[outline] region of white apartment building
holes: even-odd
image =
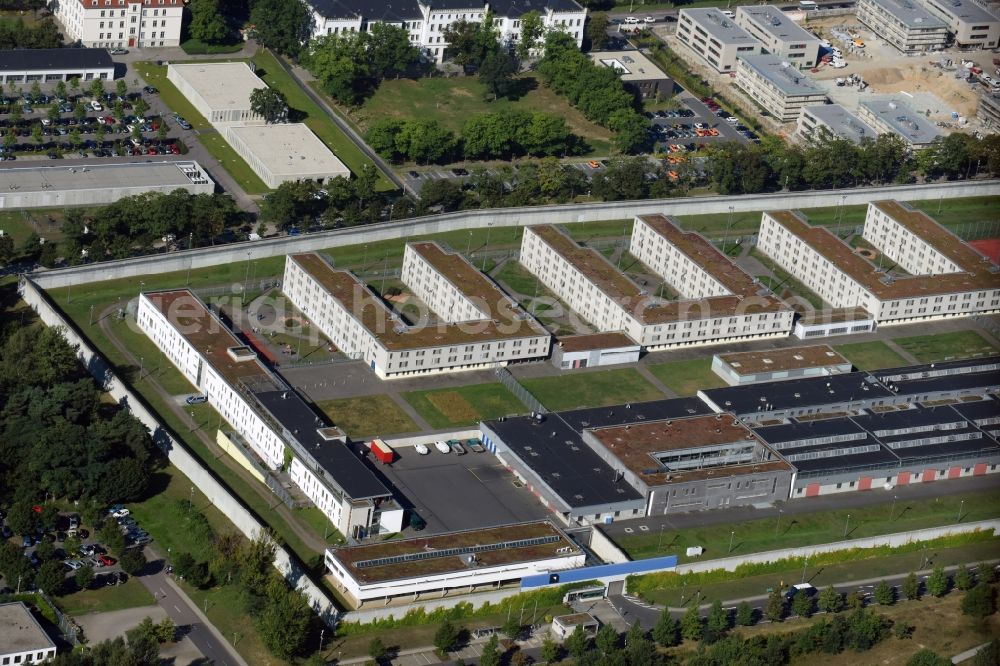
[[[449,593],[473,593],[520,585],[520,580],[528,576],[583,567],[586,553],[549,520],[436,535],[427,537],[326,550],[325,561],[332,582],[356,608],[375,601],[380,607],[399,597],[413,603],[423,598],[439,598]]]
[[[870,262],[825,228],[812,227],[794,211],[768,211],[764,212],[757,247],[834,308],[863,308],[873,315],[880,325],[1000,312],[1000,269],[926,215],[896,200],[870,203],[863,236],[877,246],[887,259],[916,270],[910,276],[894,277]]]
[[[496,285],[460,255],[446,252],[433,242],[409,243],[404,254],[402,279],[437,315],[437,321],[424,321],[411,325],[394,312],[360,280],[348,271],[335,269],[315,253],[287,256],[283,292],[342,352],[364,359],[381,379],[503,366],[513,362],[548,357],[551,340],[550,334]]]
[[[840,138],[847,139],[858,145],[867,140],[874,140],[878,134],[874,129],[863,122],[855,115],[839,104],[829,104],[803,107],[798,118],[796,134],[805,142],[821,141],[827,138]]]
[[[858,0],[856,7],[858,20],[882,39],[904,53],[915,54],[944,48],[950,40],[948,25],[942,20],[929,12],[913,0]]]
[[[942,135],[933,122],[913,109],[906,103],[895,98],[870,98],[860,100],[858,108],[858,118],[880,133],[894,133],[901,137],[913,150],[928,148],[934,140]]]
[[[719,72],[731,72],[737,70],[737,57],[743,57],[762,53],[763,44],[732,19],[726,16],[718,9],[714,8],[679,9],[676,37]]]
[[[761,42],[767,53],[778,56],[800,68],[813,68],[819,61],[820,39],[794,22],[789,16],[777,6],[767,5],[743,5],[736,9],[736,23],[752,36]]]
[[[1000,43],[1000,18],[973,0],[921,0],[927,10],[945,22],[953,36],[954,45],[963,48],[996,49]]]
[[[795,122],[804,107],[822,104],[826,102],[826,92],[814,84],[808,76],[777,56],[769,55],[740,56],[737,60],[736,84],[749,98],[781,122]]]
[[[543,25],[547,30],[562,30],[574,38],[579,47],[582,43],[587,11],[573,0],[395,0],[388,2],[381,0],[307,0],[313,11],[313,36],[365,31],[374,23],[389,23],[406,29],[409,33],[410,43],[418,47],[427,58],[439,63],[443,61],[448,44],[445,40],[444,31],[458,21],[481,22],[489,11],[493,13],[495,26],[504,42],[514,44],[520,40],[521,17],[530,11],[536,11],[540,14]]]
[[[570,307],[601,331],[621,331],[649,350],[789,335],[794,312],[774,297],[757,294],[759,286],[700,236],[684,233],[663,216],[636,217],[630,251],[681,295],[682,300],[668,301],[642,289],[594,250],[581,247],[558,228],[548,225],[526,227],[522,242],[520,262]]]
[[[183,0],[49,0],[49,6],[56,18],[65,29],[65,34],[68,39],[80,42],[82,46],[104,48],[134,48],[178,46],[180,42],[183,11],[185,4]]]
[[[286,449],[293,452],[290,470],[291,478],[341,533],[355,537],[373,530],[381,532],[401,531],[403,510],[392,501],[391,493],[347,447],[342,432],[323,423],[299,396],[259,362],[255,352],[239,340],[220,319],[188,289],[140,293],[137,321],[140,328],[242,439],[267,468],[278,469],[283,465]]]

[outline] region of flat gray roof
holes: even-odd
[[[879,6],[896,18],[907,27],[918,29],[947,28],[946,23],[912,0],[869,0],[874,4]]]
[[[895,98],[889,97],[861,100],[860,106],[865,107],[889,126],[898,134],[911,143],[920,144],[928,143],[942,134],[935,125],[926,118],[915,111],[907,104]]]
[[[816,86],[808,76],[793,65],[772,54],[738,56],[738,60],[745,62],[748,66],[772,83],[787,95],[798,95],[825,94],[824,90]]]
[[[937,9],[943,13],[965,22],[976,23],[987,23],[1000,21],[1000,19],[988,11],[971,0],[926,0],[927,4]]]
[[[42,628],[23,602],[0,603],[0,654],[7,654],[36,651],[55,648],[55,644]]]
[[[667,78],[666,74],[643,54],[637,51],[629,51],[625,52],[593,52],[589,54],[594,61],[616,70],[620,74],[622,81],[651,80]]]
[[[803,107],[803,112],[812,115],[826,125],[833,134],[857,143],[866,138],[874,140],[877,136],[876,131],[842,106],[835,104]]]
[[[121,187],[147,187],[175,185],[179,187],[190,185],[192,181],[183,169],[194,169],[205,179],[208,175],[197,162],[187,160],[174,162],[152,162],[84,165],[74,166],[42,166],[7,168],[0,168],[0,191],[13,193],[36,192],[50,192],[99,189],[112,186]]]
[[[750,43],[759,44],[758,40],[752,36],[744,29],[736,24],[735,20],[728,17],[715,8],[684,8],[679,11],[681,17],[686,16],[690,17],[693,22],[701,27],[709,34],[721,43],[726,44],[741,44]]]
[[[245,62],[229,62],[207,63],[172,64],[168,65],[201,96],[212,110],[236,110],[249,109],[251,93],[256,89],[269,87],[249,67]]]
[[[783,41],[820,41],[817,37],[797,24],[784,12],[779,7],[767,5],[760,5],[756,6],[738,6],[737,11],[737,19],[742,14],[752,17],[762,30]]]
[[[340,174],[346,177],[350,177],[350,171],[338,157],[305,125],[301,123],[279,124],[268,125],[245,125],[230,126],[227,131],[238,137],[254,155],[260,159],[275,176],[296,176],[300,174]]]

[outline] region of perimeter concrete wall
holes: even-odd
[[[69,285],[202,268],[243,261],[366,243],[407,238],[415,240],[431,234],[492,226],[524,226],[546,223],[577,223],[607,220],[629,219],[644,214],[690,215],[735,212],[864,204],[881,199],[922,200],[974,196],[1000,195],[1000,180],[979,181],[775,194],[708,197],[544,206],[455,212],[357,228],[336,230],[300,236],[266,239],[145,257],[77,266],[34,274],[32,278],[41,288],[48,289]]]
[[[77,349],[77,355],[81,363],[105,390],[147,427],[153,440],[175,467],[179,470],[248,538],[255,538],[267,528],[205,468],[197,458],[170,436],[153,412],[116,376],[107,362],[49,301],[43,291],[29,280],[22,279],[18,291],[27,304],[32,307],[47,326],[59,328],[69,344]],[[331,600],[323,590],[311,581],[299,565],[282,546],[276,548],[274,565],[291,584],[307,595],[314,610],[331,626],[337,618],[337,612]]]

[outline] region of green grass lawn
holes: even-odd
[[[755,258],[769,270],[773,273],[777,281],[767,279],[769,288],[776,291],[780,298],[785,290],[809,303],[817,310],[823,309],[824,303],[820,297],[784,270],[769,257],[754,247],[750,252],[750,256]]]
[[[123,584],[79,591],[57,598],[56,602],[62,611],[72,616],[78,616],[90,613],[105,612],[149,606],[155,606],[155,599],[136,577],[132,576]]]
[[[910,201],[914,207],[920,209],[945,226],[953,226],[984,221],[996,221],[998,217],[997,211],[1000,210],[1000,196],[981,196],[952,199]]]
[[[217,54],[224,54],[235,53],[241,51],[244,45],[243,41],[231,44],[208,44],[194,38],[190,38],[179,45],[188,55]]]
[[[839,345],[833,348],[844,356],[859,370],[872,370],[891,367],[900,367],[908,364],[905,359],[883,342],[879,341],[853,343]]]
[[[632,368],[621,369],[519,380],[521,384],[549,410],[564,410],[582,407],[596,407],[633,402],[649,401],[664,398],[663,394],[651,384],[636,370]]]
[[[526,408],[510,391],[500,384],[490,383],[455,388],[408,392],[403,396],[433,428],[443,428],[476,424],[480,421],[525,412]]]
[[[962,523],[1000,517],[1000,489],[922,500],[892,502],[892,496],[887,494],[888,502],[848,509],[779,516],[780,520],[772,518],[721,524],[676,531],[667,529],[663,535],[653,531],[623,536],[617,540],[618,545],[634,560],[660,555],[677,554],[680,562],[720,558],[737,555],[839,541],[844,538],[845,526],[849,538],[859,538],[953,524],[962,510]],[[688,546],[700,545],[706,550],[702,557],[688,558],[684,553]],[[733,546],[731,553],[728,547],[732,538]]]
[[[894,340],[901,348],[914,355],[920,363],[925,363],[974,357],[992,354],[999,350],[975,330],[962,330],[948,333],[908,337]]]
[[[374,165],[354,143],[339,129],[319,106],[314,102],[291,76],[283,69],[270,51],[262,49],[252,58],[258,68],[257,72],[268,86],[278,90],[284,94],[293,115],[301,115],[300,121],[304,123],[356,174],[366,165]],[[391,191],[396,189],[393,183],[380,171],[376,188],[380,191]]]
[[[669,362],[661,364],[652,365],[648,368],[656,377],[679,396],[685,397],[695,395],[698,390],[723,387],[728,385],[711,369],[712,358],[701,359]]]
[[[487,101],[485,86],[475,77],[404,79],[383,81],[374,95],[352,114],[356,123],[363,129],[384,118],[399,118],[435,120],[458,134],[470,116],[490,112],[508,112],[514,110],[548,113],[565,119],[570,129],[590,143],[589,155],[610,155],[610,131],[589,121],[565,99],[546,87],[532,74],[523,74],[519,78],[529,90],[517,100]]]
[[[209,619],[230,644],[232,644],[248,663],[254,666],[283,666],[289,663],[275,657],[265,647],[247,615],[245,603],[238,585],[234,584],[218,586],[203,590],[194,588],[184,583],[180,583],[193,603],[203,610],[207,608],[207,615]]]
[[[19,210],[6,210],[0,211],[0,229],[5,234],[11,236],[16,248],[21,245],[33,232],[48,240],[59,241],[64,237],[61,228],[64,217],[64,209],[34,208]]]
[[[263,194],[269,189],[250,167],[233,149],[218,131],[210,125],[207,121],[172,83],[166,77],[167,68],[148,61],[134,63],[135,67],[145,81],[158,89],[160,98],[173,111],[178,113],[198,131],[198,140],[234,179],[247,194]],[[168,123],[174,122],[168,118]]]
[[[387,394],[365,396],[317,402],[316,406],[330,418],[335,424],[346,432],[351,439],[386,436],[395,434],[419,431],[418,426]]]

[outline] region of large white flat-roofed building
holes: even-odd
[[[714,8],[684,8],[679,11],[677,31],[677,37],[719,72],[736,72],[738,56],[747,56],[762,53],[762,43],[752,36],[733,19],[726,16],[719,10]]]
[[[1000,18],[973,0],[922,0],[927,9],[947,23],[953,36],[954,44],[959,47],[968,48],[996,49],[1000,43]]]
[[[858,117],[872,127],[879,133],[893,133],[899,135],[913,149],[921,149],[929,147],[932,142],[942,134],[932,122],[915,111],[906,103],[894,98],[880,98],[876,99],[865,99],[859,102]]]
[[[213,124],[228,123],[264,123],[264,118],[250,110],[250,96],[255,89],[267,88],[266,84],[255,74],[245,62],[207,63],[169,64],[167,68],[167,77],[207,121]]]
[[[585,552],[549,520],[400,540],[327,550],[325,554],[326,567],[334,585],[358,608],[370,601],[382,607],[397,597],[416,602],[426,593],[428,598],[439,598],[446,595],[481,592],[520,585],[521,579],[528,576],[581,567],[585,561]]]
[[[49,7],[65,29],[66,38],[87,47],[110,48],[136,47],[140,48],[178,46],[180,42],[183,13],[185,0],[80,0],[49,0]]]
[[[8,666],[46,662],[56,656],[56,645],[44,630],[28,608],[23,602],[18,601],[0,604],[0,664]]]
[[[367,31],[374,23],[388,23],[408,30],[410,44],[419,48],[426,58],[439,63],[443,61],[448,44],[444,31],[460,20],[480,24],[488,11],[492,12],[501,43],[513,45],[520,41],[522,16],[530,11],[537,11],[546,30],[561,30],[575,39],[579,47],[582,43],[587,11],[573,0],[390,0],[307,0],[313,12],[313,36]]]
[[[571,308],[601,331],[622,331],[646,349],[658,349],[768,337],[786,337],[791,330],[793,311],[774,297],[760,293],[761,287],[699,235],[682,232],[674,223],[661,216],[643,216],[635,219],[630,251],[676,291],[682,300],[670,301],[646,292],[593,249],[582,247],[557,227],[546,225],[525,227],[520,262]]]
[[[866,140],[873,140],[879,135],[876,131],[842,106],[838,104],[803,106],[797,121],[797,134],[805,141],[821,141],[825,139],[839,138],[846,139],[856,144]]]
[[[736,9],[736,22],[752,36],[761,42],[765,50],[772,55],[776,55],[800,68],[814,68],[819,61],[820,39],[797,24],[783,11],[778,7],[769,5],[743,5]]]
[[[980,96],[977,111],[977,116],[981,122],[994,131],[1000,127],[1000,93],[988,93]]]
[[[338,177],[350,178],[351,172],[305,124],[299,123],[285,124],[280,123],[267,125],[230,125],[226,127],[226,139],[270,188],[277,188],[282,182],[295,181],[311,181],[321,184]]]
[[[633,90],[645,99],[669,96],[673,94],[674,84],[671,78],[655,64],[639,51],[628,52],[591,52],[589,55],[594,62],[615,70],[619,74],[624,86]]]
[[[547,358],[552,336],[494,283],[459,254],[447,252],[433,242],[409,243],[404,254],[403,280],[438,317],[437,321],[410,325],[395,313],[357,277],[348,271],[336,269],[315,252],[287,256],[282,290],[295,306],[344,353],[363,359],[376,374],[383,379],[502,366],[513,362]]]
[[[213,311],[188,289],[141,293],[136,319],[140,328],[234,430],[256,460],[255,464],[275,471],[287,463],[289,477],[342,534],[355,538],[374,532],[399,532],[402,528],[403,509],[392,500],[392,494],[356,454],[348,448],[343,433],[323,418],[280,378],[262,364],[253,348],[241,342]],[[284,459],[288,450],[293,454],[290,460]]]
[[[796,378],[840,374],[852,371],[853,367],[851,362],[827,345],[812,345],[759,351],[737,352],[713,355],[712,368],[714,372],[730,385],[742,385]]]
[[[915,54],[944,48],[950,40],[948,25],[942,20],[929,12],[914,0],[858,0],[856,7],[858,19],[882,39],[904,53]]]
[[[822,104],[826,101],[826,92],[815,85],[805,73],[792,66],[789,62],[773,55],[750,55],[737,58],[736,84],[749,98],[781,122],[794,122],[804,107]]]
[[[889,262],[895,262],[911,274],[906,276],[891,275],[863,257],[825,228],[811,226],[795,211],[765,211],[760,229],[758,248],[833,307],[861,307],[873,314],[880,325],[995,313],[1000,311],[1000,269],[925,214],[899,201],[880,201],[869,204],[863,237],[878,248]]]
[[[98,205],[112,203],[124,197],[153,192],[167,193],[181,188],[193,194],[210,194],[214,192],[214,182],[197,162],[186,160],[171,162],[100,164],[66,167],[39,166],[0,169],[0,209]]]
[[[69,49],[65,48],[53,49],[17,49],[0,51],[0,84],[63,81],[75,78],[81,81],[90,81],[95,79],[114,80],[114,62],[106,49],[92,48]]]

